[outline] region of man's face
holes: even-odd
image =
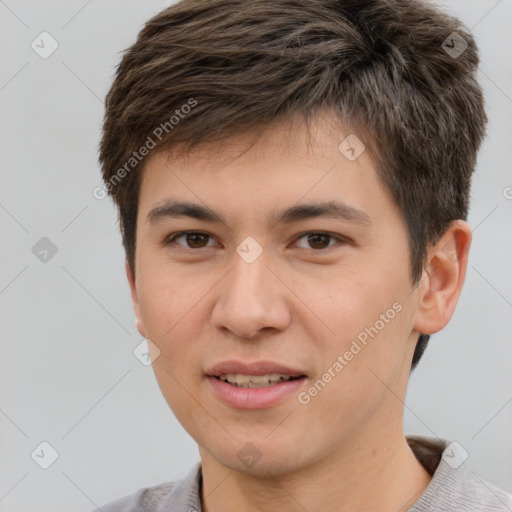
[[[310,147],[303,128],[297,127],[290,138],[284,126],[271,126],[251,148],[252,136],[242,134],[174,161],[160,153],[150,160],[144,172],[139,198],[135,282],[130,281],[140,332],[161,351],[152,364],[162,393],[179,421],[200,446],[201,453],[230,468],[248,472],[278,474],[298,469],[335,455],[357,449],[357,445],[395,436],[401,431],[402,405],[417,335],[415,324],[418,308],[418,293],[411,284],[408,237],[402,216],[379,181],[366,151],[352,162],[348,142],[337,148],[347,135],[329,128],[329,124],[319,121]],[[263,387],[242,387],[224,381],[225,373],[258,375],[272,373],[304,377],[280,383],[262,382]],[[224,221],[200,219],[187,215],[171,215],[170,202],[187,202],[213,211]],[[296,210],[299,206],[338,203],[340,215],[316,215],[314,210]],[[242,368],[216,368],[223,362],[239,362]],[[281,213],[294,207],[295,211],[280,220]],[[192,235],[171,236],[182,231],[198,232]],[[240,384],[250,378],[241,376]]]

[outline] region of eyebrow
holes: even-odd
[[[369,226],[373,224],[371,218],[363,211],[348,205],[342,202],[332,200],[326,202],[302,204],[293,206],[281,211],[273,211],[271,216],[272,224],[289,224],[303,220],[321,217],[340,219],[351,223]],[[169,218],[190,217],[201,221],[222,223],[228,225],[223,216],[206,206],[186,201],[167,201],[152,209],[147,215],[146,218],[149,223],[154,224],[165,218]]]

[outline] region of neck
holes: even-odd
[[[409,447],[401,431],[399,435],[392,438],[387,437],[384,443],[367,442],[363,436],[348,449],[346,445],[326,458],[293,472],[274,476],[269,472],[267,477],[256,476],[229,469],[201,450],[203,481],[202,498],[203,512],[269,512],[277,509],[284,512],[295,512],[307,510],[321,510],[325,512],[347,512],[356,510],[365,511],[396,512],[408,510],[421,495],[431,480],[431,476],[418,461]]]

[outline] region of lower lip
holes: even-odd
[[[254,388],[246,388],[234,386],[214,377],[210,376],[208,379],[216,396],[229,406],[241,409],[257,409],[271,407],[278,404],[285,398],[292,394],[297,393],[300,387],[304,385],[306,378],[304,377],[264,387]]]

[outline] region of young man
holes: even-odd
[[[149,21],[123,57],[107,99],[100,159],[105,183],[118,208],[138,332],[147,340],[157,381],[173,413],[198,444],[201,459],[182,481],[157,485],[103,506],[102,511],[288,511],[512,511],[512,496],[468,471],[462,446],[439,439],[403,436],[403,407],[409,374],[420,358],[430,335],[442,329],[452,316],[464,282],[471,239],[467,218],[470,182],[486,122],[481,89],[474,78],[478,59],[475,41],[459,21],[420,1],[268,0],[186,0],[168,8]]]

